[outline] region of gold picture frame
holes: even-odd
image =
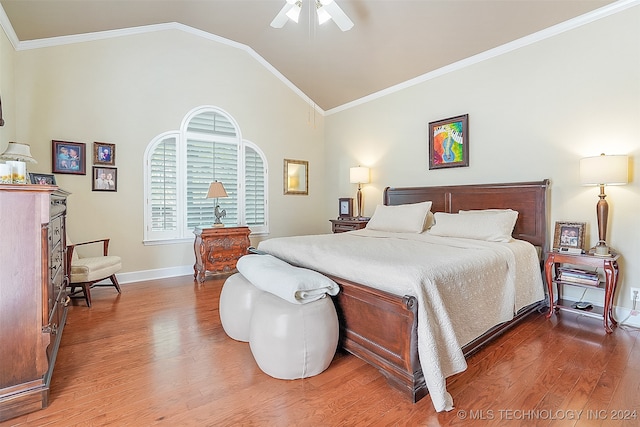
[[[115,166],[115,144],[100,142],[93,142],[93,163],[99,165],[108,165]]]
[[[284,159],[284,195],[308,195],[308,186],[309,162],[301,160]]]

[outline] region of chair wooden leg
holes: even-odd
[[[122,293],[121,292],[120,286],[118,282],[115,274],[114,274],[110,276],[110,279],[117,290],[118,293]]]
[[[91,284],[89,283],[83,283],[82,286],[84,293],[85,298],[88,307],[91,307],[91,296],[90,292]]]

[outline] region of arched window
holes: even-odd
[[[206,198],[210,182],[221,181],[228,195],[216,201],[227,214],[222,220],[226,226],[246,225],[250,227],[252,234],[268,233],[267,206],[267,165],[265,156],[256,145],[241,138],[239,127],[233,118],[221,109],[209,105],[195,109],[186,115],[180,130],[163,133],[152,140],[145,153],[145,243],[159,243],[178,240],[192,240],[194,227],[211,227],[214,221],[214,211],[216,200]]]

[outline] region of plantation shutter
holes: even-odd
[[[145,244],[160,244],[193,239],[194,227],[211,227],[215,220],[215,207],[217,202],[224,214],[221,221],[227,226],[248,225],[253,233],[268,233],[267,186],[267,159],[256,144],[242,140],[236,122],[221,110],[214,107],[206,106],[197,108],[186,116],[179,131],[172,131],[159,135],[152,140],[145,153]],[[206,198],[209,186],[215,180],[223,184],[228,196],[217,200]]]
[[[214,212],[216,200],[206,198],[210,182],[217,180],[222,183],[229,197],[218,199],[218,203],[225,212],[225,216],[222,220],[224,224],[234,226],[239,224],[238,211],[238,154],[239,146],[234,125],[224,116],[214,111],[207,111],[193,117],[188,125],[187,130],[186,152],[187,156],[186,179],[186,227],[190,230],[197,226],[211,227],[214,221]]]
[[[246,225],[250,227],[261,227],[266,225],[266,221],[265,212],[266,208],[265,203],[265,174],[264,161],[258,152],[250,146],[246,146],[245,151],[245,215]]]
[[[170,232],[178,229],[178,209],[177,205],[178,201],[177,188],[177,161],[176,157],[177,143],[176,137],[172,136],[164,139],[159,142],[152,151],[149,161],[148,169],[150,178],[148,193],[150,212],[150,222],[149,227],[152,232]]]

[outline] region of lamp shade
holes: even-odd
[[[6,150],[0,155],[0,159],[9,160],[13,160],[26,162],[33,163],[38,163],[31,155],[30,150],[30,146],[26,144],[14,142],[9,142]]]
[[[359,183],[357,184],[369,183],[369,168],[365,167],[357,166],[359,167],[354,167],[350,168],[350,183]]]
[[[207,198],[211,198],[228,197],[228,195],[222,183],[217,181],[215,181],[210,183],[210,186],[207,194]]]
[[[580,180],[583,185],[623,185],[628,183],[628,156],[624,155],[603,155],[584,158],[580,160]]]

